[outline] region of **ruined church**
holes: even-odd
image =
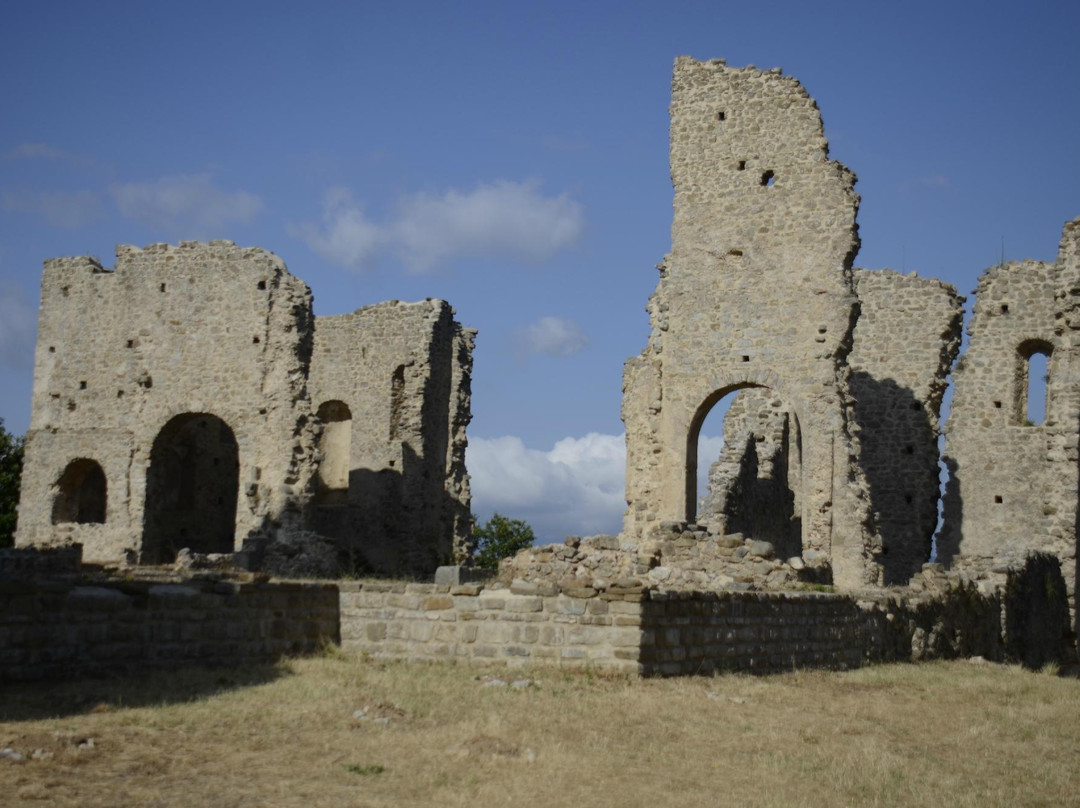
[[[50,546],[79,543],[87,560],[152,564],[173,562],[181,548],[204,554],[242,553],[243,563],[293,575],[336,575],[347,571],[420,576],[467,554],[471,527],[469,481],[464,461],[475,331],[460,326],[446,301],[387,302],[337,316],[313,316],[311,291],[272,252],[217,242],[118,248],[115,268],[107,269],[90,257],[46,261],[43,278],[30,429],[27,438],[17,545]]]

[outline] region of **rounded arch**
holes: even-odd
[[[333,505],[348,504],[349,478],[351,466],[351,424],[352,416],[350,408],[342,400],[329,400],[322,403],[317,410],[317,417],[323,428],[319,443],[320,458],[318,467],[316,501],[319,505]]]
[[[101,465],[90,458],[77,458],[69,463],[56,482],[57,491],[53,501],[52,516],[52,523],[102,524],[106,521],[107,505],[107,480]]]
[[[706,396],[692,416],[687,434],[686,457],[686,520],[722,526],[725,532],[738,532],[769,541],[786,557],[801,554],[803,521],[802,438],[799,417],[790,400],[774,387],[754,381],[740,381],[720,388]],[[698,473],[698,454],[702,428],[710,414],[726,398],[730,409],[725,408],[723,433],[725,444],[710,473],[712,489],[699,510]],[[764,395],[738,395],[753,390],[761,391]]]
[[[203,553],[227,553],[233,551],[239,483],[239,447],[231,427],[219,417],[208,413],[183,413],[170,419],[160,431],[153,442],[147,476],[142,549],[141,555],[144,563],[167,563],[174,560],[179,549],[186,548]]]
[[[1029,338],[1020,342],[1017,347],[1013,400],[1014,422],[1020,424],[1029,426],[1042,425],[1050,414],[1050,361],[1053,354],[1053,346],[1050,341],[1039,338]]]

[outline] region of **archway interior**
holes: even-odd
[[[746,537],[771,542],[781,559],[801,555],[802,535],[802,474],[801,439],[796,415],[773,390],[761,387],[746,387],[721,394],[713,403],[704,405],[689,447],[687,477],[689,499],[695,509],[693,520],[717,533],[741,533]]]
[[[107,481],[101,466],[94,460],[83,458],[72,461],[67,467],[57,482],[57,493],[53,503],[52,524],[68,523],[89,524],[105,522],[107,506]]]
[[[174,417],[161,431],[153,443],[147,480],[142,555],[143,563],[169,563],[175,560],[177,551],[183,548],[202,553],[227,553],[233,551],[239,482],[239,459],[237,442],[231,428],[218,417],[204,413],[189,413]]]
[[[348,503],[351,446],[351,411],[345,403],[337,400],[332,400],[323,403],[317,410],[317,416],[323,428],[319,443],[320,455],[317,480],[316,502],[320,505],[343,505]]]

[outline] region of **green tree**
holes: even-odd
[[[531,546],[535,539],[534,531],[525,521],[512,519],[495,512],[488,522],[474,526],[473,536],[475,543],[473,562],[479,568],[496,569],[500,560],[512,556],[522,549]]]
[[[3,419],[0,417],[0,547],[9,547],[13,545],[16,526],[24,448],[24,438],[11,435],[3,427]]]

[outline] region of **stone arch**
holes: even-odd
[[[225,421],[210,413],[183,413],[170,419],[154,439],[147,476],[141,556],[144,563],[167,563],[173,561],[179,549],[186,548],[202,553],[228,553],[233,551],[239,483],[239,448],[233,431]]]
[[[57,481],[56,486],[57,492],[53,501],[52,516],[52,523],[102,524],[106,521],[107,505],[107,480],[100,464],[89,458],[78,458],[69,463]]]
[[[1014,422],[1026,425],[1042,425],[1050,415],[1050,361],[1053,354],[1053,345],[1047,340],[1035,338],[1022,341],[1017,345],[1014,389],[1013,393],[1014,405]],[[1041,394],[1041,418],[1032,418],[1032,391]]]
[[[759,383],[744,381],[725,386],[708,395],[694,413],[688,430],[686,452],[687,521],[707,521],[712,528],[722,527],[725,532],[739,532],[771,542],[784,557],[801,554],[803,514],[802,431],[795,409],[775,389]],[[699,513],[697,492],[698,448],[701,429],[708,415],[727,396],[753,390],[769,394],[730,399],[731,412],[725,414],[724,439],[728,441],[713,469],[718,478],[712,482],[723,486],[723,490],[710,492],[711,511],[705,514]],[[765,434],[757,435],[760,428],[765,428]],[[737,419],[733,424],[727,416]]]
[[[351,466],[351,429],[352,415],[348,406],[340,400],[329,400],[318,406],[317,417],[323,428],[319,443],[320,459],[318,468],[316,502],[320,505],[342,505],[348,503],[349,487],[349,478]]]

